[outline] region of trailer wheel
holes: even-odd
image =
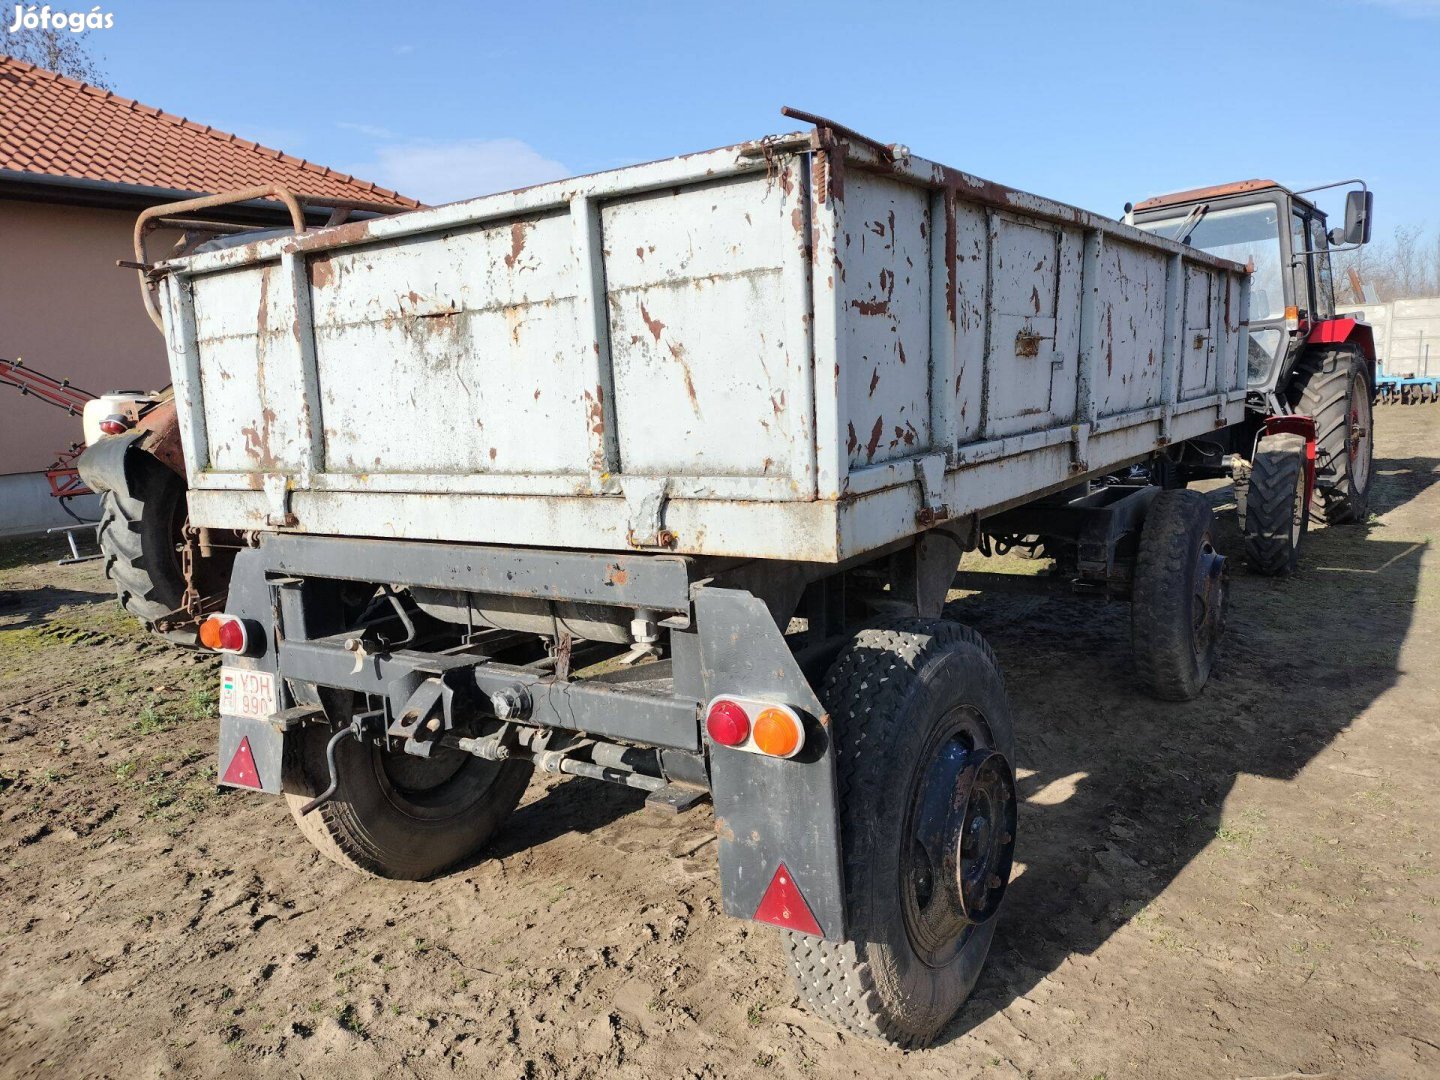
[[[342,867],[369,875],[402,880],[425,880],[476,853],[491,839],[517,805],[533,769],[527,761],[489,762],[458,751],[439,750],[431,760],[383,751],[347,738],[337,746],[336,762],[339,784],[335,799],[302,818],[298,809],[329,785],[324,748],[332,733],[329,727],[317,725],[300,729],[288,736],[283,780],[287,803],[303,835],[325,856]]]
[[[1228,586],[1226,561],[1212,544],[1213,512],[1202,494],[1186,490],[1160,491],[1151,504],[1142,528],[1134,576],[1132,600],[1132,642],[1140,680],[1155,697],[1180,702],[1198,696],[1208,679],[1223,626]]]
[[[787,957],[800,992],[814,1011],[836,1025],[907,1048],[931,1042],[964,1002],[976,982],[995,931],[995,916],[1008,883],[1016,828],[1016,799],[1012,772],[1013,736],[1005,687],[994,655],[978,633],[950,621],[910,618],[860,632],[830,668],[821,692],[836,735],[840,817],[850,941],[838,943],[785,931]]]
[[[1297,569],[1300,550],[1308,527],[1308,509],[1306,495],[1306,441],[1301,435],[1278,434],[1263,438],[1258,444],[1248,483],[1243,531],[1247,561],[1258,573],[1269,576],[1285,576]]]
[[[1331,475],[1318,488],[1326,522],[1340,524],[1361,521],[1366,517],[1374,472],[1373,415],[1368,368],[1363,356],[1352,347],[1309,350],[1299,359],[1287,396],[1292,407],[1299,413],[1315,418],[1318,467],[1331,469]]]
[[[97,535],[107,577],[114,585],[122,607],[148,625],[177,614],[182,608],[185,586],[180,553],[186,510],[185,484],[181,477],[149,455],[134,455],[133,477],[126,490],[104,490],[102,497],[102,513]]]

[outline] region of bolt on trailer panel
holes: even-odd
[[[164,265],[163,308],[187,460],[192,520],[215,527],[609,550],[633,550],[835,562],[905,537],[937,521],[1011,506],[1242,418],[1248,281],[1243,268],[1116,222],[822,129],[398,215],[193,255]]]

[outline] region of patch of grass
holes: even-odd
[[[1152,941],[1164,949],[1171,952],[1179,952],[1185,947],[1180,935],[1174,930],[1166,928],[1152,936]]]
[[[1393,945],[1411,951],[1419,947],[1419,941],[1415,938],[1392,930],[1387,927],[1371,925],[1367,931],[1372,940],[1379,944]]]
[[[366,1030],[353,1003],[345,1001],[335,1010],[335,1017],[342,1028],[362,1038],[367,1038]]]
[[[168,730],[173,724],[166,718],[152,702],[143,706],[136,721],[128,727],[131,732],[140,735],[152,735]]]
[[[1231,826],[1221,825],[1216,831],[1216,837],[1227,845],[1243,849],[1249,849],[1253,843],[1256,836],[1256,830],[1242,826]]]
[[[333,977],[336,981],[344,983],[346,990],[353,990],[355,981],[361,973],[360,965],[356,964],[342,969],[336,972]]]
[[[138,760],[134,758],[130,758],[117,764],[113,770],[113,774],[117,780],[124,782],[129,781],[133,778],[138,768],[139,764]]]
[[[210,684],[205,686],[192,688],[187,696],[187,710],[190,719],[197,720],[218,718],[218,693],[214,688],[212,679]]]

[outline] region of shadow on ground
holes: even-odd
[[[110,595],[44,585],[37,588],[22,588],[0,589],[0,625],[13,629],[35,626],[45,622],[50,615],[65,607],[81,604],[92,604],[99,600],[110,600]]]
[[[1246,573],[1234,512],[1220,511],[1217,543],[1232,562],[1231,614],[1221,655],[1204,695],[1182,705],[1154,702],[1137,690],[1130,666],[1128,605],[978,593],[951,604],[950,614],[983,632],[999,656],[1011,695],[1024,780],[1019,859],[1027,868],[1011,886],[989,965],[947,1037],[958,1037],[1033,988],[1074,953],[1090,954],[1162,891],[1216,837],[1224,801],[1241,773],[1289,780],[1397,681],[1400,651],[1411,623],[1424,544],[1389,540],[1378,524],[1313,529],[1299,573],[1282,581]],[[1372,508],[1378,515],[1404,505],[1440,479],[1440,458],[1380,459]],[[1212,503],[1233,502],[1225,488],[1215,490]]]

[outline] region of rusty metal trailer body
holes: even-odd
[[[994,511],[1094,476],[1240,418],[1244,396],[1246,277],[1239,267],[1118,223],[859,140],[799,134],[192,256],[163,266],[163,302],[195,523],[232,529],[295,528],[314,534],[365,536],[838,562],[918,532],[925,522]]]
[[[1014,739],[998,662],[976,633],[941,616],[962,552],[1038,531],[1066,549],[1055,582],[1135,602],[1137,670],[1160,696],[1194,697],[1207,679],[1225,601],[1225,563],[1210,541],[1210,508],[1198,493],[1160,489],[1166,448],[1236,422],[1244,413],[1247,281],[1243,268],[1095,215],[982,181],[821,120],[813,131],[294,236],[234,240],[143,271],[159,291],[189,485],[190,538],[229,529],[242,538],[223,611],[199,624],[200,642],[223,653],[219,781],[286,795],[302,830],[335,862],[392,877],[425,878],[480,850],[515,805],[532,767],[626,784],[673,811],[712,798],[724,911],[779,926],[804,995],[832,1021],[911,1046],[931,1039],[973,986],[993,934],[1015,843]]]

